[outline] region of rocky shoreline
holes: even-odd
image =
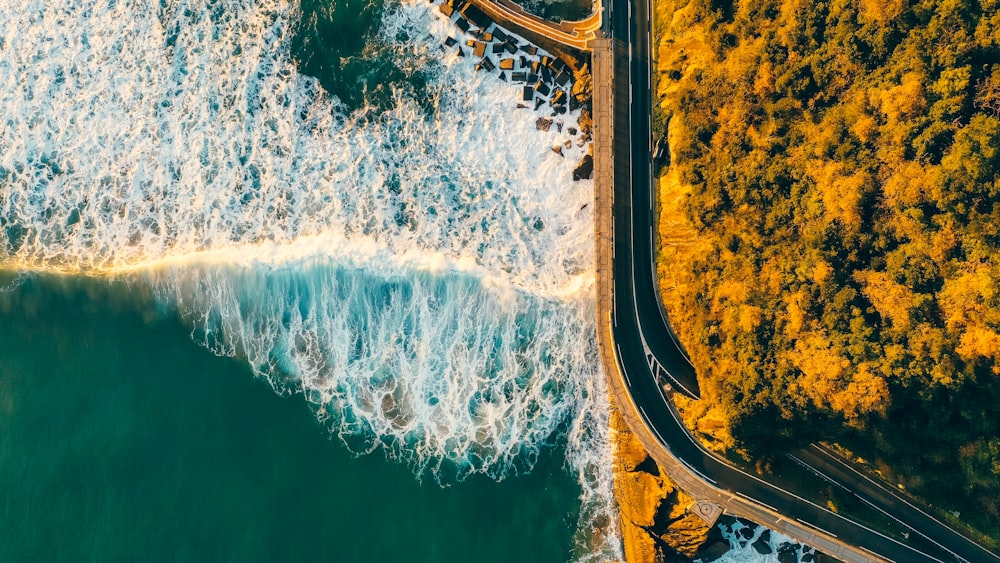
[[[677,488],[649,455],[624,421],[617,409],[613,408],[610,421],[612,445],[614,449],[614,490],[618,504],[625,559],[629,563],[712,563],[730,554],[729,561],[742,550],[752,550],[757,555],[782,563],[833,563],[837,560],[807,546],[780,537],[766,528],[745,519],[724,515],[711,527],[689,510],[696,500]]]
[[[662,561],[688,561],[697,556],[708,542],[711,529],[703,520],[686,510],[695,500],[676,487],[651,457],[627,425],[618,410],[613,408],[610,421],[612,446],[614,450],[614,489],[619,508],[620,525],[624,548],[625,560],[631,563]],[[711,546],[718,556],[728,551],[729,544],[725,542],[724,550],[714,542]]]
[[[447,0],[437,5],[437,11],[451,22],[459,32],[446,38],[441,47],[445,54],[476,58],[476,72],[497,73],[498,80],[522,85],[516,108],[534,111],[543,115],[536,120],[536,128],[546,132],[555,126],[560,133],[564,130],[572,139],[551,147],[554,153],[564,157],[563,148],[569,148],[575,143],[579,148],[589,144],[592,139],[592,123],[591,110],[592,98],[590,72],[587,64],[573,57],[553,54],[497,24],[468,0]],[[592,148],[577,164],[573,172],[573,181],[592,179],[593,171]],[[574,112],[578,112],[575,124],[566,123]]]
[[[762,556],[773,554],[779,563],[830,563],[834,560],[803,545],[787,542],[773,546],[770,531],[751,522],[724,515],[713,527],[687,509],[696,501],[677,487],[649,455],[612,404],[610,424],[614,459],[613,478],[625,559],[629,563],[713,562],[725,556],[733,549],[750,548]],[[445,0],[437,5],[437,11],[454,25],[458,32],[442,41],[441,49],[445,56],[474,57],[476,72],[496,73],[499,80],[522,85],[515,108],[540,113],[534,124],[538,130],[564,132],[572,138],[552,147],[554,153],[564,157],[564,148],[589,146],[592,139],[592,79],[588,61],[565,55],[556,56],[498,25],[467,0]],[[593,178],[593,148],[587,151],[573,170],[573,181]],[[572,112],[577,112],[576,123],[571,123]]]

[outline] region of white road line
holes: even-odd
[[[938,559],[900,542],[866,526],[833,512],[828,509],[761,479],[742,470],[717,457],[703,448],[684,427],[682,422],[679,419],[672,406],[660,390],[660,394],[672,416],[682,429],[689,440],[701,451],[718,462],[726,465],[738,473],[763,485],[770,488],[781,492],[805,504],[827,513],[848,523],[859,527],[875,535],[911,551],[922,554],[929,559],[943,563]],[[639,408],[645,420],[647,427],[653,430],[661,442],[662,446],[670,456],[686,465],[695,473],[707,481],[716,482],[708,478],[692,468],[681,458],[672,454],[667,446],[667,443],[660,434],[658,429],[649,422],[649,418],[641,405]],[[631,74],[632,52],[632,48],[631,25],[629,31],[629,71]],[[631,147],[631,141],[629,147],[630,170],[634,170],[634,152]],[[630,78],[629,85],[629,102],[631,106],[634,101],[633,85]],[[633,290],[633,299],[635,307],[636,317],[638,323],[638,305],[636,299],[636,292]],[[836,539],[836,535],[800,520],[804,524],[825,532]],[[629,117],[629,139],[631,140],[633,131],[631,114]],[[622,360],[621,369],[624,377],[628,382],[628,376]],[[639,334],[644,346],[648,349],[644,336],[640,327]],[[632,279],[635,280],[635,265],[634,260],[631,265],[632,275]],[[631,1],[628,5],[628,12],[629,18],[631,21]],[[691,392],[678,383],[678,385],[690,394]],[[629,238],[633,237],[632,228],[629,231]],[[619,348],[619,358],[624,359]],[[749,498],[745,497],[753,502],[760,502]],[[654,377],[655,382],[655,375],[650,372],[650,376]],[[764,506],[768,506],[765,503],[759,503]],[[672,380],[677,383],[675,379],[671,376]],[[652,191],[649,198],[653,197]],[[634,239],[629,241],[634,243]],[[630,223],[634,224],[630,219]]]
[[[962,561],[966,560],[960,556],[941,544],[920,531],[904,522],[898,517],[877,506],[872,502],[848,488],[816,468],[809,465],[804,461],[788,453],[793,459],[824,479],[855,495],[860,500],[885,516],[896,522],[905,528],[919,535],[942,550]]]
[[[829,452],[824,448],[814,443],[809,446],[843,466],[847,469],[888,493],[916,511],[950,531],[961,537],[985,552],[995,559],[998,557],[987,549],[968,537],[924,511],[919,507],[913,504],[907,499],[899,494],[885,483],[880,483],[847,463],[839,457]]]
[[[777,513],[781,513],[777,509],[761,501],[752,498],[736,490],[737,495],[751,502],[752,503],[761,505]]]
[[[945,562],[913,547],[905,544],[867,526],[832,511],[828,508],[817,504],[789,491],[749,473],[723,459],[717,457],[706,449],[698,442],[693,437],[686,429],[668,400],[661,392],[661,397],[676,422],[684,431],[685,436],[694,444],[697,449],[740,474],[770,488],[781,492],[799,501],[865,530],[884,539],[941,563]],[[761,502],[748,496],[737,493],[755,503]]]
[[[830,483],[848,492],[853,494],[852,490],[830,477],[824,474],[815,468],[811,466],[806,462],[793,454],[788,453],[787,456],[799,465]]]
[[[677,459],[690,471],[702,479],[710,482],[714,485],[717,485],[717,482],[710,478],[705,475],[696,469],[689,463],[682,458],[678,457]]]
[[[831,536],[837,538],[838,536],[820,527],[798,518],[796,518],[797,521],[805,525],[813,528]]]

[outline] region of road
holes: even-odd
[[[705,450],[689,434],[657,382],[657,375],[666,376],[677,390],[697,398],[698,390],[694,370],[671,336],[657,293],[655,273],[655,232],[651,143],[651,20],[648,0],[615,0],[609,8],[609,29],[612,36],[625,44],[628,62],[616,68],[615,96],[629,101],[628,107],[615,107],[615,150],[613,298],[612,331],[623,382],[644,423],[655,435],[660,446],[708,484],[771,509],[786,518],[823,531],[840,541],[861,548],[889,560],[901,562],[965,561],[972,562],[1000,561],[1000,558],[925,514],[891,489],[869,480],[820,451],[801,452],[805,462],[882,512],[892,515],[942,550],[926,554],[915,536],[904,543],[852,521],[726,463]],[[628,148],[622,148],[617,136],[623,129],[623,120],[629,132]]]
[[[595,1],[596,9],[592,15],[580,21],[567,21],[553,23],[528,12],[512,0],[470,0],[471,3],[478,7],[488,16],[498,23],[521,33],[528,32],[544,37],[563,45],[583,51],[589,50],[589,42],[596,38],[602,24],[602,13],[600,0]]]

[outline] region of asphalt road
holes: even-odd
[[[839,484],[876,509],[894,517],[917,534],[904,543],[867,528],[726,463],[702,448],[689,434],[657,383],[657,374],[667,377],[676,389],[696,398],[699,394],[694,369],[672,337],[660,304],[655,276],[655,229],[652,181],[650,14],[649,0],[611,0],[609,26],[612,36],[625,44],[628,58],[616,66],[615,100],[615,132],[629,130],[628,147],[617,136],[615,141],[614,268],[614,299],[613,326],[618,358],[630,392],[646,423],[666,449],[707,482],[776,511],[787,518],[820,529],[847,543],[900,563],[941,561],[1000,562],[1000,558],[923,513],[889,488],[884,487],[846,469],[819,452],[806,453],[801,461]],[[923,536],[941,549],[926,549],[927,542],[916,537]],[[630,80],[618,79],[627,72]]]

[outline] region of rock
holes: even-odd
[[[586,108],[582,108],[578,120],[578,124],[580,128],[583,133],[590,133],[593,124],[591,112]]]
[[[578,132],[576,128],[572,127],[569,127],[567,130],[568,134],[572,136],[575,136],[577,133]]]
[[[797,551],[799,546],[798,544],[791,544],[783,541],[777,548],[777,555],[778,563],[798,563]]]
[[[551,149],[552,151],[560,156],[564,156],[563,151],[563,146],[561,145],[554,145]]]
[[[649,456],[616,411],[612,411],[611,425],[615,451],[614,480],[615,497],[618,502],[626,562],[670,561],[679,554],[689,558],[694,556],[707,538],[710,528],[696,516],[687,512],[686,508],[693,503],[693,499],[675,487]]]
[[[549,131],[553,123],[552,119],[544,117],[539,117],[536,121],[536,129],[547,132]]]
[[[722,539],[720,539],[705,545],[698,553],[698,559],[704,563],[710,563],[720,558],[731,550],[730,543]]]
[[[566,99],[566,95],[565,91],[557,88],[554,92],[550,103],[553,105],[565,104]]]
[[[761,555],[766,555],[774,552],[769,543],[770,537],[770,530],[765,530],[750,546]]]
[[[572,85],[570,92],[571,96],[572,96],[582,103],[592,98],[592,76],[588,71],[578,75],[576,82],[575,80]]]

